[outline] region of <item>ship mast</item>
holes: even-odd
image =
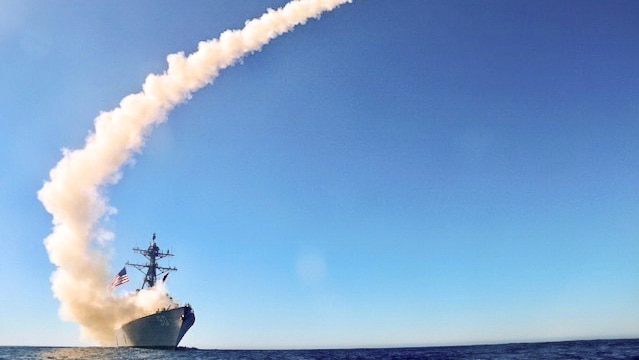
[[[146,257],[150,261],[146,264],[135,264],[127,262],[126,265],[133,266],[146,275],[143,283],[141,289],[153,287],[156,283],[157,276],[157,272],[165,273],[178,270],[174,267],[162,267],[157,264],[158,260],[168,256],[174,256],[168,252],[170,251],[161,252],[159,247],[155,244],[156,234],[153,232],[152,240],[147,250],[136,247],[132,250]]]

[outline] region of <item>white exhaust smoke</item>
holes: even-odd
[[[120,169],[144,144],[144,140],[154,126],[164,121],[169,111],[189,98],[192,93],[212,82],[220,70],[232,65],[245,55],[258,50],[272,39],[313,18],[352,0],[295,0],[276,10],[270,9],[259,18],[247,21],[243,29],[224,31],[219,38],[199,43],[198,50],[188,56],[181,52],[167,56],[168,70],[162,75],[149,75],[142,86],[142,92],[125,96],[117,109],[102,113],[95,119],[95,129],[87,137],[84,148],[77,150],[63,150],[63,157],[50,172],[50,178],[38,193],[38,197],[48,212],[52,214],[53,231],[44,241],[50,260],[57,268],[51,278],[53,294],[61,301],[60,314],[63,319],[79,322],[82,334],[103,344],[112,344],[114,339],[113,330],[129,320],[172,304],[161,285],[135,293],[118,296],[112,294],[107,286],[112,275],[108,271],[108,257],[104,252],[104,242],[114,236],[100,226],[100,220],[115,213],[102,193],[106,186],[117,183],[121,175]]]

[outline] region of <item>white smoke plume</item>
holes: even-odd
[[[168,68],[163,75],[152,74],[147,77],[140,92],[126,96],[115,110],[101,113],[94,121],[95,128],[86,139],[84,148],[77,150],[63,150],[63,157],[50,172],[50,178],[38,193],[38,197],[48,212],[52,214],[53,231],[44,241],[51,262],[57,267],[51,278],[53,294],[61,301],[60,315],[63,319],[77,322],[81,326],[82,334],[103,344],[112,344],[114,339],[113,330],[127,321],[171,304],[164,289],[156,288],[118,296],[112,294],[106,286],[112,275],[108,271],[108,257],[105,253],[105,241],[114,236],[100,226],[100,221],[114,212],[103,193],[106,186],[117,183],[121,176],[120,169],[144,144],[145,138],[154,126],[164,121],[169,111],[179,104],[189,99],[192,93],[212,82],[220,70],[232,65],[245,55],[258,50],[272,39],[313,18],[352,0],[295,0],[276,10],[270,9],[260,17],[246,22],[242,30],[226,30],[216,39],[200,42],[197,51],[187,56],[181,52],[167,56]]]

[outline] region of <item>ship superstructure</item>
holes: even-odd
[[[132,320],[116,330],[116,346],[162,348],[175,349],[183,337],[196,320],[193,310],[189,304],[181,306],[177,305],[165,308],[157,309],[155,313]],[[146,264],[135,264],[127,262],[126,264],[135,267],[146,275],[140,289],[151,288],[156,285],[158,272],[164,275],[163,281],[170,271],[176,271],[176,267],[163,267],[158,264],[158,260],[173,255],[168,251],[162,252],[155,241],[157,235],[153,234],[151,243],[147,249],[133,248],[134,251],[146,257],[148,261]]]
[[[174,256],[168,251],[162,252],[155,242],[156,235],[154,232],[151,243],[146,251],[137,247],[133,248],[133,251],[139,253],[147,258],[148,262],[145,264],[134,264],[127,261],[126,265],[133,266],[146,275],[140,289],[153,287],[156,284],[158,271],[167,274],[171,271],[176,271],[176,267],[162,267],[158,265],[157,261],[168,256]]]

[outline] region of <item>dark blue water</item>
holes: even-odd
[[[121,348],[65,348],[43,347],[0,347],[0,359],[48,359],[52,360],[91,359],[215,359],[224,360],[259,359],[307,360],[334,359],[431,359],[435,360],[454,359],[496,359],[500,360],[521,359],[639,359],[639,339],[631,340],[602,340],[492,345],[406,348],[361,349],[309,350],[205,350],[193,349],[159,350]]]

